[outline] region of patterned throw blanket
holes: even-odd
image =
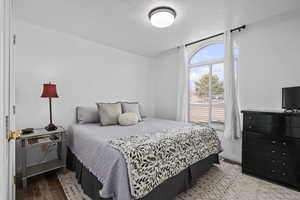
[[[218,154],[221,150],[221,145],[214,129],[203,126],[191,126],[178,129],[170,129],[153,135],[139,136],[132,136],[125,138],[111,140],[110,143],[113,147],[121,152],[124,157],[127,164],[131,193],[134,198],[138,199],[143,197],[164,181],[178,174],[185,169],[195,163],[213,154]]]

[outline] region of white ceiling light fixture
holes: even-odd
[[[175,20],[176,16],[176,14],[175,10],[169,7],[159,7],[152,9],[149,13],[149,18],[152,25],[159,28],[164,28],[169,26],[173,24]]]

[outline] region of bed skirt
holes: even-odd
[[[209,170],[211,166],[215,163],[219,163],[219,159],[218,154],[214,154],[198,162],[186,169],[181,172],[177,175],[167,180],[161,184],[140,200],[173,200],[176,196],[178,194],[185,191],[193,186],[196,182],[199,177]],[[112,200],[110,199],[105,199],[100,197],[99,192],[101,190],[102,186],[101,182],[82,164],[73,153],[68,149],[67,158],[67,168],[75,172],[78,182],[81,186],[85,194],[89,196],[93,200]]]

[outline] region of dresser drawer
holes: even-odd
[[[284,119],[286,128],[287,127],[292,127],[296,128],[296,127],[300,128],[300,117],[298,116],[285,116]]]
[[[267,160],[265,155],[252,153],[251,151],[243,149],[242,158],[242,167],[243,171],[246,171],[256,175],[260,175],[262,176],[266,174],[266,173],[270,173],[271,165],[270,161],[268,159]]]
[[[244,124],[253,124],[260,125],[264,124],[275,125],[279,125],[280,121],[280,118],[281,117],[268,114],[262,114],[252,113],[254,114],[249,113],[245,113],[244,116]]]
[[[261,134],[272,135],[276,134],[276,135],[280,134],[281,131],[280,126],[280,119],[278,116],[274,116],[265,114],[245,114],[244,117],[244,124],[243,129],[247,131],[253,131]]]
[[[263,177],[271,180],[298,187],[300,187],[300,173],[299,168],[297,168],[294,162],[286,160],[283,158],[273,158],[247,151],[243,151],[243,160],[242,164],[243,172],[249,173],[254,175]]]
[[[287,116],[285,117],[284,118],[285,135],[285,136],[289,137],[296,138],[300,139],[300,117],[296,116]]]
[[[277,142],[276,140],[272,140],[270,137],[257,132],[251,131],[243,131],[243,141],[242,139],[243,144],[242,145],[243,149],[246,149],[254,153],[260,154],[262,155],[271,152],[271,151],[274,147],[276,150]]]
[[[284,136],[293,138],[300,139],[300,127],[291,127],[287,126],[286,128],[285,126]]]
[[[256,124],[248,123],[250,124],[245,124],[243,129],[246,131],[250,131],[255,132],[259,134],[270,136],[274,135],[273,136],[279,135],[283,132],[280,129],[280,127],[273,126],[268,124]]]

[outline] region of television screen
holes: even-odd
[[[294,87],[284,88],[282,90],[282,108],[285,109],[289,110],[296,109],[300,109],[300,86],[296,87]]]

